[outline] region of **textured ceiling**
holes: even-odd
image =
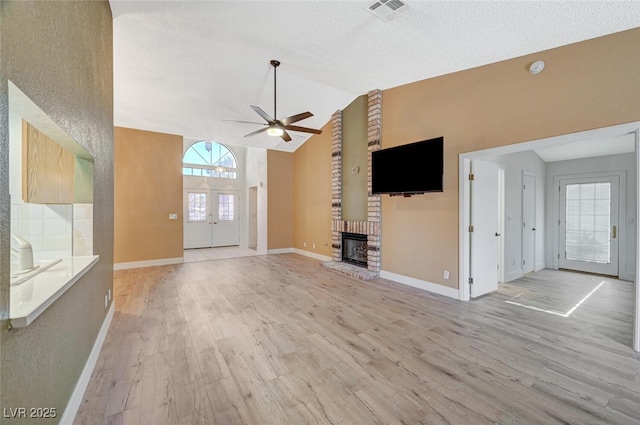
[[[583,158],[596,157],[600,156],[635,152],[635,135],[631,133],[616,137],[605,139],[595,139],[587,140],[554,146],[534,150],[543,161],[547,162],[551,162]]]
[[[266,134],[244,139],[243,135],[261,127],[257,125],[223,122],[229,119],[261,122],[248,105],[257,105],[273,116],[273,73],[269,60],[278,59],[283,63],[278,70],[278,118],[310,110],[315,116],[297,124],[319,128],[329,120],[332,113],[347,106],[355,97],[377,88],[382,89],[503,60],[640,26],[640,2],[536,1],[409,1],[410,9],[390,22],[382,21],[364,9],[373,1],[166,1],[111,1],[114,23],[115,125],[182,135],[195,139],[211,139],[224,143],[293,151],[309,137],[305,134],[292,132],[293,141],[287,144]]]

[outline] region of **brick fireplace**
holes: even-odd
[[[342,140],[342,111],[335,112],[332,117],[332,261],[323,263],[325,267],[343,272],[351,276],[366,279],[377,277],[380,272],[380,218],[381,204],[380,195],[371,195],[371,152],[380,149],[382,92],[379,90],[375,90],[368,93],[368,119],[367,123],[368,139],[367,187],[368,193],[367,221],[342,220],[342,213]],[[366,236],[367,251],[366,267],[359,267],[343,261],[342,233],[348,233]]]

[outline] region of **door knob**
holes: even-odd
[[[213,224],[217,224],[219,223],[214,221]]]
[[[536,231],[536,228],[532,228],[532,231]]]
[[[614,240],[617,236],[617,226],[614,225],[612,229],[612,237]]]
[[[495,235],[497,237],[501,236],[501,234],[496,232]]]

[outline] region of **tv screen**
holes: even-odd
[[[372,152],[372,194],[416,194],[428,192],[443,192],[443,137],[436,138]]]

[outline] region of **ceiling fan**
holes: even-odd
[[[286,143],[292,140],[287,131],[305,132],[306,133],[321,134],[321,130],[298,126],[292,124],[313,116],[311,112],[305,112],[281,119],[276,119],[277,94],[276,87],[276,71],[281,62],[276,60],[271,60],[270,63],[274,69],[274,117],[272,118],[258,106],[251,105],[251,108],[267,122],[267,124],[246,121],[230,120],[225,121],[265,125],[265,127],[243,136],[248,137],[264,132],[271,136],[281,137]]]

